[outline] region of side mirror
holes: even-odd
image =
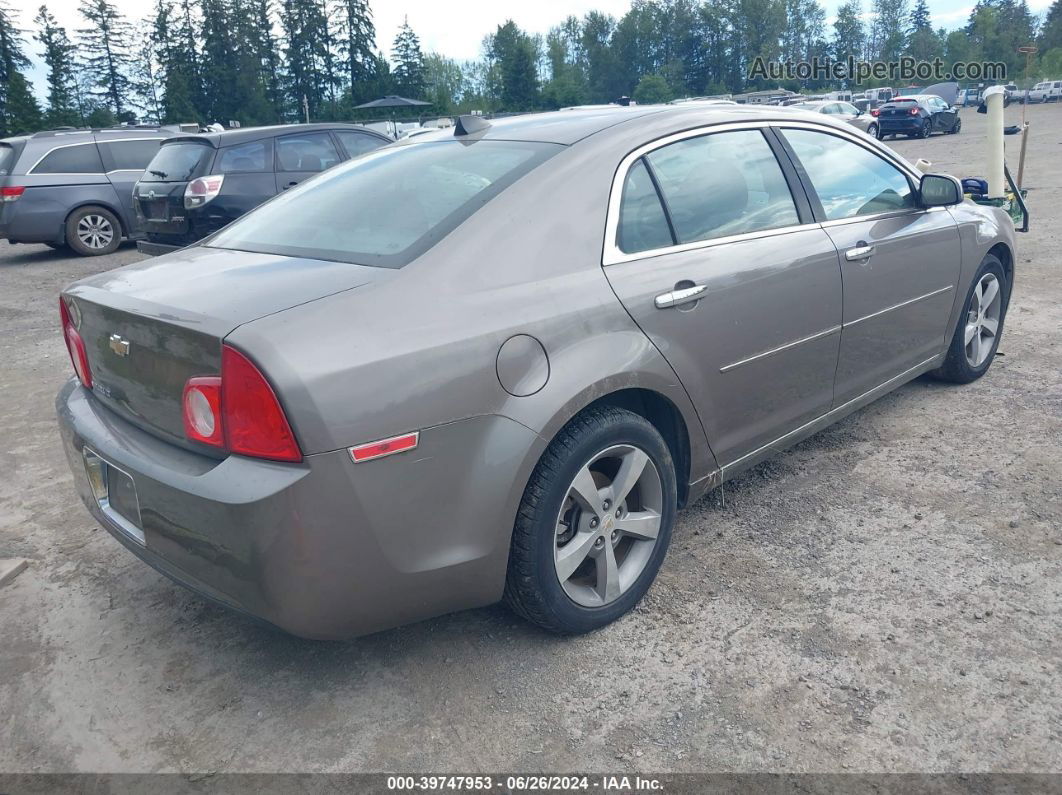
[[[919,191],[922,207],[948,206],[962,203],[964,196],[962,186],[959,180],[953,176],[940,174],[926,174],[921,178]]]

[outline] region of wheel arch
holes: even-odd
[[[999,259],[1003,266],[1004,274],[1006,278],[1006,285],[1008,301],[1012,292],[1014,277],[1014,269],[1013,252],[1006,243],[1001,241],[993,245],[987,253],[995,256]]]
[[[63,228],[65,233],[66,225],[73,214],[78,211],[90,207],[98,207],[104,209],[113,215],[117,220],[119,227],[120,236],[124,238],[128,237],[130,231],[127,227],[120,208],[105,200],[101,200],[98,198],[80,200],[69,208],[63,220]]]

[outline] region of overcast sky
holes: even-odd
[[[376,25],[378,46],[390,57],[391,45],[404,17],[408,17],[409,23],[420,39],[425,52],[435,51],[460,61],[479,58],[483,36],[511,17],[525,31],[543,34],[568,15],[580,16],[594,9],[620,17],[630,5],[629,0],[465,0],[459,3],[443,2],[439,0],[370,0]],[[935,26],[954,28],[966,21],[972,6],[970,0],[929,0]],[[52,12],[74,39],[76,29],[85,24],[77,11],[79,0],[44,0]],[[113,0],[120,11],[133,20],[147,14],[153,4],[147,0]],[[19,0],[12,5],[22,10],[19,26],[30,31],[40,0]],[[39,65],[39,43],[27,40],[29,53],[36,63],[30,76],[39,94],[44,94],[44,74]],[[1028,0],[1033,13],[1045,11],[1052,0]],[[823,0],[830,23],[841,0]],[[864,7],[869,8],[872,0],[864,0]]]

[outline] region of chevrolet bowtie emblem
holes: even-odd
[[[109,347],[115,354],[121,357],[129,356],[130,344],[128,340],[123,339],[119,334],[112,334],[109,338]]]

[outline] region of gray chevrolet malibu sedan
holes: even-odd
[[[488,123],[464,117],[456,129],[418,137],[357,158],[280,195],[194,247],[79,281],[61,295],[62,326],[76,374],[57,395],[58,416],[78,491],[97,520],[133,553],[182,585],[301,636],[346,637],[500,600],[548,630],[573,634],[598,628],[628,612],[646,592],[664,561],[677,511],[723,481],[925,372],[959,384],[981,377],[993,361],[1013,283],[1014,227],[1004,213],[965,202],[954,177],[920,174],[883,145],[822,115],[735,106],[640,107],[545,113]]]

